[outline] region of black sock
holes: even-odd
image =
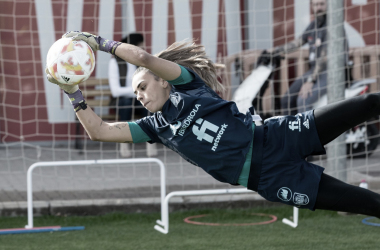
[[[355,186],[345,183],[326,174],[322,174],[322,177],[320,182],[316,204],[315,209],[329,210],[336,211],[340,211],[366,215],[380,217],[380,195],[376,193],[366,189]]]

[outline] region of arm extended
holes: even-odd
[[[85,129],[91,140],[97,141],[112,142],[117,142],[121,143],[126,142],[132,143],[133,141],[131,132],[129,126],[127,122],[120,122],[110,123],[104,122],[97,114],[96,115],[88,105],[86,109],[79,109],[76,113],[79,120]],[[65,85],[60,83],[52,77],[46,68],[47,79],[51,82],[58,85],[68,96],[75,110],[80,106],[79,104],[85,102],[82,94],[79,89],[78,85]]]
[[[155,74],[161,78],[167,81],[173,80],[179,77],[181,73],[181,69],[176,63],[163,59],[157,57],[150,54],[144,50],[136,46],[130,44],[122,43],[117,48],[115,51],[115,54],[122,59],[128,62],[137,66],[141,66],[146,68],[150,70]]]
[[[90,107],[86,107],[88,108],[84,110],[79,110],[76,114],[79,120],[83,126],[89,136],[91,140],[96,141],[110,142],[127,143],[133,143],[132,137],[128,122],[116,122],[112,123],[104,122]]]
[[[179,77],[181,73],[181,69],[176,63],[163,59],[157,57],[152,55],[141,48],[130,44],[118,42],[106,39],[86,32],[74,31],[70,31],[63,35],[63,37],[70,37],[74,40],[81,40],[86,42],[94,51],[99,50],[115,55],[124,60],[128,62],[137,66],[141,66],[146,68],[150,70],[155,74],[166,81],[175,79]]]
[[[148,53],[144,50],[136,46],[103,39],[103,38],[84,32],[69,32],[64,35],[64,37],[71,37],[76,40],[82,40],[88,43],[94,51],[99,50],[111,53],[132,64],[147,68],[155,74],[165,80],[169,81],[178,78],[181,74],[181,69],[177,64],[167,60],[161,59]],[[133,142],[131,131],[128,122],[121,122],[109,123],[105,122],[88,107],[75,113],[91,139],[91,140],[109,142]],[[47,72],[49,81],[58,85],[65,90],[71,100],[70,94],[71,95],[76,93],[79,97],[78,99],[84,100],[77,86],[71,86],[59,84]],[[135,138],[138,142],[141,138]],[[75,109],[75,103],[72,103]]]

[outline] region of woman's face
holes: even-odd
[[[157,112],[162,110],[162,108],[165,103],[169,98],[170,90],[171,86],[168,82],[161,79],[157,81],[154,76],[150,73],[146,71],[141,71],[133,77],[132,83],[132,87],[136,96],[137,100],[140,101],[143,106],[148,110],[153,113]]]

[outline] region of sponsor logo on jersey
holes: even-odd
[[[215,133],[218,131],[219,127],[201,118],[200,118],[196,120],[196,124],[202,125],[199,127],[194,124],[192,128],[194,135],[196,135],[198,140],[200,141],[204,140],[210,143],[212,143],[214,139],[215,138],[207,133],[206,134],[206,130],[210,130]]]
[[[190,112],[189,116],[182,122],[182,126],[179,131],[178,134],[182,136],[184,135],[185,131],[190,125],[195,116],[198,111],[201,104],[195,104],[195,105],[194,109]]]
[[[297,119],[296,121],[289,121],[289,129],[293,130],[291,131],[298,130],[300,133],[301,131],[301,118],[299,117],[302,117],[302,114],[300,113],[296,115]]]
[[[284,201],[288,201],[291,200],[292,196],[292,191],[290,189],[286,187],[283,187],[279,189],[277,193],[278,198]]]
[[[177,131],[180,127],[181,126],[181,122],[179,121],[178,121],[174,124],[170,124],[170,128],[172,132],[173,135],[176,135]]]
[[[177,93],[172,94],[170,96],[170,100],[175,107],[179,107],[178,106],[180,99],[179,94]]]
[[[194,124],[192,128],[192,132],[197,136],[197,139],[201,141],[204,140],[208,142],[213,144],[212,148],[210,149],[215,152],[223,135],[228,125],[226,124],[221,125],[221,127],[218,126],[201,118],[200,118],[196,120],[196,124]],[[208,130],[218,134],[217,135],[216,138],[211,135],[207,133]],[[197,124],[199,125],[201,126],[197,126]]]
[[[296,121],[289,121],[289,129],[293,130],[292,131],[296,130],[300,130],[298,131],[301,132],[301,128],[300,121],[298,118]]]
[[[307,205],[309,203],[309,199],[307,195],[305,194],[303,194],[297,193],[295,191],[293,199],[293,203],[297,205]]]
[[[218,126],[208,121],[201,118],[198,118],[192,127],[192,131],[199,141],[203,140],[213,144],[211,150],[216,151],[220,141],[228,125],[224,124],[220,126]],[[191,124],[193,120],[200,108],[201,104],[195,104],[195,106],[186,119],[181,122],[179,121],[175,124],[170,124],[170,128],[173,134],[176,135],[177,131],[179,136],[184,136],[186,130]],[[174,99],[170,98],[174,105],[175,100],[175,96],[173,94],[173,98]],[[216,139],[214,135],[210,134],[210,132],[216,133]]]
[[[217,136],[214,142],[214,144],[212,148],[212,149],[214,152],[217,148],[220,140],[225,130],[228,126],[227,124],[223,124],[221,127],[220,131],[219,131]]]

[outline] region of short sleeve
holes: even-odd
[[[136,122],[128,122],[129,127],[132,137],[133,143],[137,143],[150,141],[151,140],[150,138],[141,128]]]
[[[158,121],[156,120],[155,116],[157,116],[157,114],[153,114],[152,116],[147,116],[136,121],[136,123],[140,128],[149,138],[149,140],[147,140],[147,142],[152,143],[161,143],[161,140],[158,138],[156,130],[157,124]]]
[[[174,85],[180,85],[185,84],[191,82],[194,78],[193,74],[189,72],[186,68],[180,65],[179,65],[181,69],[181,75],[177,78],[171,81],[167,81],[171,84]]]

